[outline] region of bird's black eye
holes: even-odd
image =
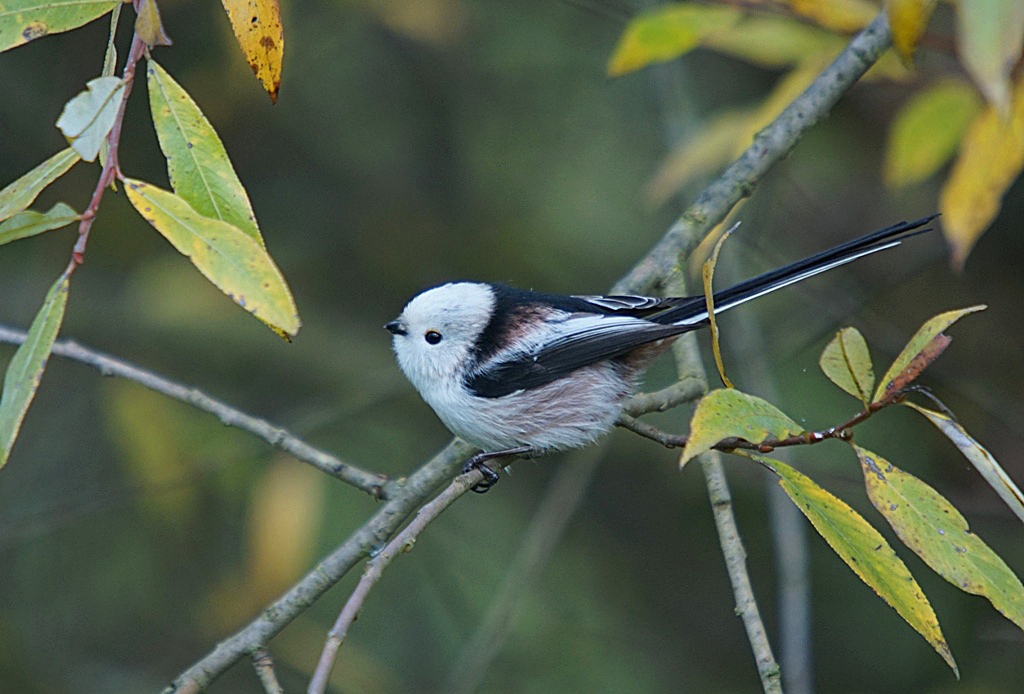
[[[442,334],[434,330],[430,330],[425,333],[424,338],[427,343],[432,345],[436,345],[442,341]]]

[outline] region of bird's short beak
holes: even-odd
[[[385,330],[386,329],[394,335],[406,335],[407,331],[406,330],[400,321],[396,319],[388,322],[384,326]]]

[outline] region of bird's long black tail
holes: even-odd
[[[839,245],[827,250],[737,284],[714,294],[715,313],[722,312],[751,300],[874,253],[894,247],[910,237],[932,230],[925,226],[939,215],[932,215],[909,222],[902,222]],[[678,305],[651,319],[659,323],[697,326],[707,322],[707,311],[701,309],[704,299],[701,295],[684,300]]]

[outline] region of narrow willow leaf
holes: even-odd
[[[840,388],[849,394],[861,400],[862,404],[866,407],[870,404],[870,395],[875,379],[868,346],[864,338],[856,328],[848,327],[840,330],[823,351],[819,360],[819,366],[827,377]]]
[[[644,67],[653,63],[667,61],[678,57],[698,46],[705,38],[728,29],[738,22],[742,15],[740,11],[734,8],[688,4],[666,5],[643,13],[628,22],[609,62],[608,75],[618,76]]]
[[[28,208],[43,189],[69,170],[76,163],[80,160],[79,155],[70,147],[54,155],[4,188],[0,193],[0,222]]]
[[[893,38],[894,46],[905,61],[912,62],[919,41],[925,30],[927,24],[938,0],[886,0],[885,6]]]
[[[279,0],[222,0],[223,7],[227,13],[234,33],[247,62],[272,100],[275,104],[280,86],[284,46],[283,27]]]
[[[1024,46],[1024,4],[1019,0],[959,0],[956,6],[958,24],[956,34],[958,49],[962,62],[989,102],[1005,115],[1009,107],[1010,79],[1011,71],[1021,55],[1021,51]]]
[[[885,180],[890,187],[899,187],[921,182],[934,174],[953,157],[968,127],[981,108],[981,102],[975,90],[968,83],[957,80],[946,80],[915,93],[900,110],[893,120],[889,131],[885,159]]]
[[[736,437],[757,444],[769,438],[780,439],[801,433],[803,429],[791,419],[769,402],[733,389],[718,389],[710,392],[700,400],[691,421],[689,437],[680,458],[681,467],[694,457],[709,450],[721,440]]]
[[[951,503],[930,486],[868,450],[854,446],[861,463],[868,493],[873,505],[887,520],[902,542],[945,579],[965,592],[986,597],[994,608],[1024,630],[1024,585],[1000,557],[976,535],[970,532],[967,522]]]
[[[1,223],[0,224],[0,245],[20,239],[36,235],[68,225],[80,219],[80,215],[73,209],[64,203],[56,203],[51,209],[44,213],[29,210],[20,213]]]
[[[0,403],[0,469],[6,464],[26,413],[35,395],[63,318],[68,296],[69,276],[65,273],[59,277],[50,289],[26,336],[25,342],[17,349],[6,371]]]
[[[721,237],[716,243],[711,255],[704,263],[702,269],[702,280],[715,361],[722,382],[728,388],[735,388],[725,372],[724,361],[721,354],[718,329],[714,313],[713,277],[715,268],[721,248],[726,240],[738,226],[739,222],[723,233]]]
[[[78,27],[94,20],[121,4],[121,0],[4,0],[0,5],[0,52],[7,50],[47,35],[67,31]]]
[[[781,462],[773,460],[765,462],[780,476],[780,485],[818,532],[847,565],[933,647],[959,677],[958,669],[942,633],[936,616],[928,600],[906,566],[882,536],[861,516],[844,502],[819,486],[807,477]]]
[[[873,398],[874,402],[879,402],[892,393],[908,385],[945,348],[950,338],[941,334],[945,329],[964,316],[985,309],[985,305],[977,305],[968,308],[946,312],[929,319],[917,332],[907,344],[882,378]]]
[[[114,76],[94,78],[87,83],[87,88],[66,103],[62,112],[56,123],[73,149],[86,161],[95,161],[103,141],[107,136],[114,124],[125,86],[122,80]]]
[[[125,189],[129,200],[139,213],[180,252],[188,257],[202,274],[238,304],[269,326],[289,335],[295,335],[300,325],[294,301],[282,275],[265,249],[254,239],[233,225],[200,215],[181,198],[174,194],[138,180],[124,179]]]
[[[943,217],[943,231],[952,248],[952,260],[955,267],[961,268],[973,246],[999,213],[1004,195],[1024,168],[1024,72],[1014,85],[1009,114],[1004,114],[995,106],[990,104],[972,121],[960,145],[959,152],[948,178],[940,194],[939,207]]]
[[[960,424],[948,416],[938,412],[924,408],[910,402],[903,402],[908,406],[922,414],[946,435],[969,461],[1013,512],[1024,522],[1024,495],[1014,482],[987,449],[970,436]]]
[[[151,59],[147,62],[147,79],[151,111],[160,146],[167,160],[169,177],[174,192],[203,216],[222,220],[244,231],[262,244],[262,238],[248,197],[216,132],[186,91],[157,63]]]

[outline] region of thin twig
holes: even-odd
[[[272,657],[268,651],[264,649],[260,649],[251,654],[252,663],[265,693],[266,694],[284,694],[284,691],[277,678],[274,668],[274,663]]]
[[[526,531],[515,556],[505,569],[501,586],[488,601],[488,609],[476,631],[465,643],[445,686],[440,690],[451,694],[467,694],[478,691],[485,675],[499,653],[513,616],[525,597],[534,589],[542,571],[557,547],[569,523],[584,497],[584,493],[602,457],[597,451],[588,450],[574,456],[574,460],[560,465],[555,477],[547,487],[543,498]]]
[[[397,529],[441,484],[450,481],[474,449],[457,438],[406,479],[396,481],[393,496],[381,505],[376,513],[283,595],[270,605],[255,619],[232,636],[219,643],[213,650],[179,675],[164,694],[199,692],[241,658],[264,646],[289,623],[332,587],[362,559],[379,550]]]
[[[483,481],[483,475],[477,468],[456,477],[449,486],[432,500],[419,508],[414,519],[382,549],[367,562],[362,577],[346,602],[328,636],[308,688],[308,694],[324,694],[339,650],[371,590],[381,578],[384,571],[398,555],[411,550],[417,539],[427,526],[455,501],[473,487]]]
[[[93,367],[105,376],[116,376],[130,380],[152,390],[216,416],[223,424],[241,429],[292,455],[297,459],[364,491],[379,499],[386,499],[394,483],[385,475],[369,472],[347,463],[328,453],[312,446],[287,431],[264,420],[245,413],[194,388],[173,381],[136,365],[69,340],[60,340],[53,345],[52,353]],[[0,343],[19,345],[25,341],[26,333],[0,324]]]

